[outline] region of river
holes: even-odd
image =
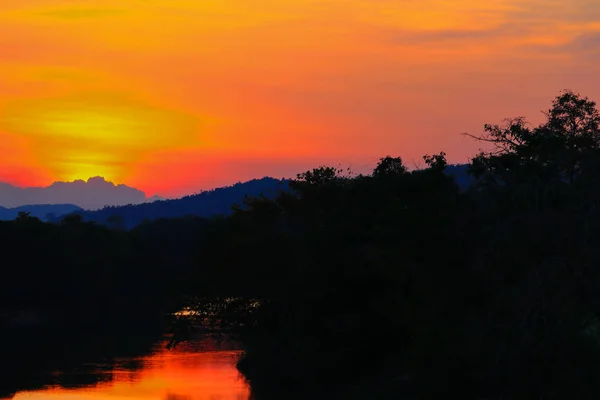
[[[235,367],[235,362],[240,352],[234,346],[198,340],[169,350],[165,348],[166,341],[160,341],[155,344],[151,352],[143,356],[112,359],[108,362],[86,363],[68,371],[69,376],[61,376],[64,372],[58,371],[52,372],[57,381],[66,382],[70,384],[52,384],[32,390],[19,390],[11,398],[15,400],[48,400],[52,399],[73,400],[248,400],[250,391],[248,386]]]

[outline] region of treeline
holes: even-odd
[[[119,206],[108,206],[102,209],[94,211],[77,210],[71,213],[82,216],[85,221],[93,221],[115,229],[130,229],[158,219],[177,219],[184,216],[206,218],[230,215],[232,205],[242,202],[246,196],[257,196],[264,195],[270,198],[276,197],[278,193],[287,189],[287,181],[266,177],[223,187],[176,199],[160,200],[148,203]],[[63,219],[64,215],[57,214],[48,221],[57,222]]]
[[[468,166],[475,183],[463,191],[447,173],[444,153],[423,157],[429,168],[408,172],[400,158],[384,157],[370,175],[354,175],[325,166],[305,173],[290,183],[291,190],[273,200],[256,198],[230,217],[209,223],[196,251],[196,267],[182,279],[190,283],[186,293],[196,295],[187,305],[232,327],[247,350],[238,364],[259,399],[300,397],[361,398],[434,398],[455,394],[467,399],[594,398],[600,395],[600,198],[600,115],[593,101],[566,90],[555,99],[544,123],[533,128],[523,119],[511,119],[500,125],[486,125],[484,135],[475,137],[487,147]]]
[[[161,338],[160,331],[150,330],[146,324],[143,329],[132,334],[128,331],[112,332],[87,332],[83,334],[67,329],[59,336],[46,337],[48,331],[36,329],[21,331],[17,337],[6,338],[6,331],[2,336],[3,341],[0,352],[0,399],[12,399],[17,392],[41,390],[50,387],[58,387],[72,389],[90,387],[111,382],[122,373],[127,373],[131,379],[136,379],[144,366],[143,357],[156,350],[156,344]],[[113,370],[118,370],[119,374],[113,374]]]
[[[171,237],[180,238],[184,235],[197,236],[206,221],[195,218],[149,223],[142,229],[126,232],[83,221],[80,216],[72,215],[55,224],[43,222],[27,213],[22,213],[13,221],[0,221],[0,375],[0,398],[11,397],[16,391],[37,389],[50,385],[69,387],[94,384],[107,380],[107,375],[81,374],[86,365],[129,355],[144,356],[170,327],[168,313],[177,310],[180,289],[178,274],[190,267],[189,257],[185,257],[185,246],[191,247],[184,239],[175,245]],[[166,224],[177,227],[178,235],[161,228]]]
[[[0,356],[13,354],[23,325],[42,322],[55,334],[38,334],[29,345],[64,345],[87,332],[106,337],[133,329],[152,329],[162,314],[187,305],[220,323],[228,325],[247,350],[238,364],[258,399],[302,397],[393,398],[423,399],[458,393],[464,399],[591,398],[600,395],[600,210],[600,113],[593,101],[568,91],[557,96],[543,123],[533,128],[520,118],[486,126],[483,136],[474,137],[489,148],[470,161],[471,186],[461,188],[448,170],[444,153],[423,157],[428,168],[409,172],[400,158],[384,157],[370,175],[357,175],[326,166],[301,174],[277,197],[256,197],[235,208],[231,216],[207,219],[193,217],[146,222],[131,230],[114,229],[71,215],[54,223],[44,223],[28,214],[0,224],[1,271],[0,308],[3,339]]]
[[[164,313],[176,310],[181,285],[177,282],[179,273],[190,267],[191,239],[195,241],[207,221],[199,218],[185,218],[166,221],[158,220],[131,231],[122,231],[91,222],[84,222],[79,215],[68,216],[58,223],[46,223],[26,213],[21,213],[14,221],[0,221],[1,274],[0,285],[0,322],[4,333],[11,332],[3,328],[26,326],[55,327],[58,331],[77,330],[115,330],[119,327],[131,326],[158,318]]]

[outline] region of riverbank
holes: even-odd
[[[73,358],[73,353],[65,353],[63,363],[54,363],[52,372],[44,375],[38,375],[39,379],[20,379],[18,388],[14,383],[12,392],[3,391],[0,395],[0,399],[59,400],[66,398],[83,398],[97,400],[103,400],[111,398],[126,398],[131,400],[164,399],[198,399],[245,400],[249,398],[249,389],[243,379],[235,368],[235,362],[239,355],[240,350],[223,342],[217,342],[211,338],[202,336],[174,349],[167,350],[168,336],[161,336],[154,341],[139,337],[128,337],[130,347],[143,343],[149,343],[146,348],[138,348],[139,351],[119,351],[113,347],[99,346],[93,357],[90,353],[91,344],[77,349],[85,353]],[[1,387],[6,385],[5,379],[12,376],[3,375]],[[39,359],[31,359],[30,362],[39,362]]]

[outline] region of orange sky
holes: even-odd
[[[290,176],[319,164],[350,165],[361,172],[370,169],[380,156],[401,155],[407,164],[419,163],[423,154],[445,150],[452,162],[464,162],[479,146],[459,134],[465,131],[479,133],[484,123],[497,123],[504,117],[526,115],[535,123],[561,89],[569,88],[600,101],[600,3],[594,0],[43,0],[2,0],[0,15],[0,180],[19,185],[46,185],[56,180],[84,179],[97,175],[155,194],[174,196],[261,176]]]

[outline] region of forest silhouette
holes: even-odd
[[[132,328],[140,329],[167,313],[186,307],[195,312],[197,322],[224,327],[245,349],[237,366],[250,383],[255,399],[288,398],[322,398],[421,399],[457,394],[465,399],[595,398],[600,395],[600,137],[600,113],[594,101],[568,90],[555,97],[543,123],[533,128],[524,118],[507,119],[503,123],[486,125],[483,135],[470,135],[485,148],[467,165],[472,181],[467,188],[459,186],[448,169],[445,153],[423,156],[427,168],[409,171],[399,157],[384,156],[369,176],[325,166],[300,174],[277,197],[255,196],[236,206],[230,216],[173,218],[147,222],[127,231],[84,221],[82,216],[72,215],[56,223],[44,223],[24,213],[11,222],[0,222],[0,242],[5,246],[0,304],[7,325],[19,310],[36,310],[56,332],[120,331]],[[178,321],[173,344],[186,340],[193,329],[188,318]]]

